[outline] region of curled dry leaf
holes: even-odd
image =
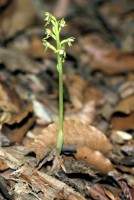
[[[84,94],[84,102],[93,101],[94,101],[96,106],[100,106],[104,104],[104,95],[102,91],[101,90],[101,89],[94,87],[89,85],[89,86],[86,87]]]
[[[95,200],[99,199],[100,200],[109,200],[109,198],[105,195],[104,191],[100,190],[100,188],[96,187],[99,185],[97,184],[91,187],[88,187],[89,192],[92,198]]]
[[[65,120],[63,125],[64,133],[64,143],[65,145],[78,146],[86,146],[94,150],[97,150],[103,153],[107,153],[112,150],[112,146],[111,144],[104,134],[98,130],[94,127],[93,126],[85,125],[81,122],[77,122],[72,120]],[[39,136],[35,138],[34,142],[29,147],[31,151],[35,152],[38,158],[41,158],[45,156],[48,151],[48,148],[54,147],[56,145],[58,133],[58,123],[53,123],[43,130],[43,131]]]
[[[32,57],[37,58],[44,58],[47,53],[47,51],[44,52],[44,45],[43,47],[41,39],[37,36],[33,35],[35,36],[31,36],[30,40],[31,39],[30,43],[31,42],[26,50],[26,53]]]
[[[112,129],[117,130],[127,131],[128,130],[133,130],[134,128],[134,112],[129,115],[125,116],[120,117],[122,116],[116,116],[112,117]]]
[[[85,146],[78,146],[76,149],[77,153],[75,154],[75,158],[83,161],[89,164],[95,168],[95,169],[104,174],[108,174],[108,172],[110,172],[114,170],[114,168],[112,164],[109,159],[104,156],[100,151],[90,149],[89,147]]]
[[[0,124],[6,123],[9,122],[14,114],[18,113],[18,111],[17,107],[13,104],[9,102],[4,101],[0,101],[0,111],[1,109],[0,116]]]
[[[0,101],[4,103],[2,103],[3,106],[2,107],[4,111],[6,109],[6,105],[8,107],[7,103],[8,104],[12,104],[12,107],[16,107],[16,113],[18,109],[22,108],[22,101],[16,91],[13,84],[11,83],[9,84],[1,80],[0,81]],[[3,107],[4,105],[4,109]]]
[[[83,104],[83,93],[85,89],[86,83],[80,76],[76,75],[68,75],[70,76],[66,77],[65,82],[67,86],[69,94],[70,99],[74,107],[78,109],[82,108]]]
[[[5,163],[3,159],[0,158],[0,171],[3,171],[9,168],[9,166]]]
[[[33,114],[33,110],[32,103],[29,103],[22,111],[13,117],[8,122],[4,124],[3,124],[1,132],[4,133],[11,142],[22,142],[22,139],[28,130],[33,124],[35,119],[34,120]]]
[[[18,0],[14,0],[9,2],[5,10],[1,13],[1,17],[0,26],[1,27],[0,34],[0,40],[7,39],[14,36],[17,32],[21,31],[28,27],[30,25],[34,23],[36,18],[37,18],[36,13],[32,0],[22,0],[24,1]]]
[[[0,57],[1,63],[5,65],[5,66],[9,71],[13,72],[17,70],[19,70],[25,72],[37,73],[42,69],[45,67],[41,64],[35,61],[34,61],[24,54],[22,52],[10,50],[9,48],[9,50],[5,48],[0,48]]]
[[[129,114],[133,112],[134,112],[134,95],[129,97],[128,97],[119,102],[119,103],[116,107],[114,112],[121,112],[125,114]]]
[[[124,73],[130,71],[134,71],[134,52],[130,53],[119,51],[112,49],[111,50],[104,48],[96,46],[90,42],[87,42],[86,38],[80,40],[80,43],[83,49],[87,51],[87,52],[92,58],[90,66],[94,68],[93,69],[97,70],[101,70],[106,73],[111,74],[115,74]]]
[[[112,192],[105,188],[101,185],[99,184],[95,184],[93,187],[89,188],[90,195],[95,199],[99,199],[97,197],[98,195],[100,200],[109,200],[107,199],[114,200],[122,200],[118,197],[113,195]]]
[[[95,103],[92,99],[92,101],[86,102],[81,109],[76,112],[70,113],[65,114],[65,119],[69,119],[77,121],[80,121],[85,124],[88,125],[92,124],[93,121],[95,117],[96,111]]]

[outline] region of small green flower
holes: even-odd
[[[65,28],[65,24],[66,24],[64,19],[61,19],[59,22],[59,26],[63,28],[64,26]]]
[[[55,54],[57,52],[56,48],[52,45],[45,39],[41,40],[43,41],[43,45],[45,46],[45,50],[46,52],[47,48],[49,48],[54,51]]]
[[[72,42],[74,42],[75,38],[73,37],[69,37],[71,38],[68,38],[64,40],[61,41],[61,45],[66,44],[67,43],[70,48],[72,46]]]
[[[71,47],[72,46],[72,42],[74,42],[75,38],[74,37],[70,37],[69,39],[68,37],[68,46]]]
[[[51,19],[51,14],[48,12],[45,13],[46,18],[43,20],[48,22],[46,23],[45,26],[49,24]]]
[[[49,38],[51,36],[52,32],[50,29],[46,29],[45,35],[46,34],[47,35],[46,38]]]

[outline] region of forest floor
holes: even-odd
[[[0,122],[0,200],[83,200],[134,200],[134,1],[128,0],[109,1],[105,0],[63,0],[50,1],[36,0],[1,0],[0,6]],[[46,51],[42,43],[42,39],[45,35],[44,18],[44,12],[50,12],[58,19],[64,18],[67,24],[61,32],[61,38],[76,37],[72,47],[66,47],[67,57],[63,64],[64,76],[64,142],[61,155],[58,154],[56,147],[58,132],[58,79],[56,55],[50,51]]]

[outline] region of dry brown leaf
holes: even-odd
[[[41,64],[35,61],[34,61],[27,56],[21,52],[17,51],[12,51],[14,50],[4,48],[0,48],[0,57],[1,63],[3,63],[8,70],[12,72],[17,71],[15,70],[20,70],[24,72],[38,73],[40,70],[44,68],[45,67]]]
[[[98,187],[101,185],[98,184],[93,185],[95,186],[89,187],[88,188],[89,192],[91,196],[94,200],[99,200],[97,199],[102,200],[109,200],[109,199],[105,194],[103,190],[99,188],[101,187]]]
[[[28,48],[27,50],[26,48],[26,53],[29,53],[27,54],[35,58],[44,58],[47,53],[48,55],[47,51],[44,50],[44,46],[42,44],[41,38],[40,38],[37,36],[33,35],[33,37],[32,35],[30,39],[31,41],[31,42]]]
[[[33,110],[32,105],[30,102],[20,113],[11,118],[12,119],[8,121],[8,123],[3,124],[2,129],[2,133],[4,133],[11,142],[22,142],[22,139],[28,130],[33,124],[35,119],[34,120],[33,114]]]
[[[5,9],[1,15],[0,26],[1,27],[0,34],[0,40],[7,39],[14,36],[16,33],[21,31],[28,27],[30,25],[34,23],[36,18],[37,18],[36,13],[32,0],[22,0],[24,1],[18,0],[12,0],[8,5],[6,9]]]
[[[69,112],[65,113],[65,119],[69,119],[77,121],[80,121],[85,124],[88,125],[92,124],[92,123],[94,119],[96,114],[96,110],[95,103],[92,99],[91,101],[85,103],[81,109],[80,109],[76,112],[75,113],[73,109],[73,112],[69,113],[67,113]]]
[[[80,197],[80,196],[72,194],[70,194],[68,195],[66,200],[82,200],[84,199]]]
[[[104,191],[106,195],[107,196],[111,199],[109,200],[117,200],[117,198],[113,195],[111,191],[105,188],[103,188]]]
[[[128,130],[133,130],[134,128],[134,111],[133,113],[127,116],[121,116],[123,117],[119,116],[116,116],[112,117],[112,129],[117,130],[127,131]]]
[[[13,104],[9,102],[4,101],[0,101],[0,107],[1,111],[17,113],[18,112],[18,108]]]
[[[86,90],[85,88],[84,97],[84,102],[90,101],[94,101],[95,103],[95,105],[99,106],[103,104],[104,102],[104,95],[101,90],[101,89],[93,87],[94,86],[87,86]]]
[[[3,159],[0,158],[0,171],[3,171],[9,168],[9,166],[5,163]]]
[[[54,16],[59,19],[65,17],[66,16],[69,9],[70,0],[64,0],[64,3],[62,0],[58,0],[56,3],[56,4],[53,11]]]
[[[114,168],[112,164],[109,159],[104,156],[100,151],[93,150],[90,148],[86,146],[78,146],[76,149],[77,153],[75,154],[75,158],[83,161],[89,164],[95,168],[95,169],[104,174],[108,174],[110,172],[114,170]]]
[[[78,146],[86,146],[94,150],[97,150],[103,153],[107,153],[112,150],[112,146],[109,141],[104,134],[95,128],[96,127],[84,125],[83,123],[74,121],[72,120],[66,120],[63,125],[64,129],[64,143],[65,145]],[[53,123],[43,130],[43,131],[34,141],[30,146],[30,150],[36,153],[38,158],[41,158],[45,156],[48,150],[48,148],[54,147],[56,145],[58,132],[58,123]]]
[[[0,124],[3,125],[1,124],[9,122],[14,114],[18,113],[18,108],[13,104],[9,102],[1,101],[0,102],[0,112],[1,110],[0,115]]]
[[[130,96],[134,95],[134,80],[130,80],[122,84],[119,88],[119,93],[122,99],[123,98],[124,99],[125,98],[129,96]]]
[[[85,41],[89,38],[85,38],[80,40],[80,43],[83,49],[92,57],[90,65],[93,69],[97,70],[101,70],[106,73],[111,74],[117,74],[126,72],[130,71],[134,71],[134,54],[133,52],[131,53],[124,52],[111,49],[112,50],[101,47],[96,46],[90,42]]]
[[[5,101],[9,101],[9,97],[7,89],[8,89],[7,85],[4,85],[6,84],[2,81],[0,81],[0,100],[3,101],[1,100]]]
[[[68,89],[70,99],[74,107],[78,109],[82,108],[84,99],[83,97],[83,93],[85,89],[86,83],[80,76],[76,75],[68,75],[70,76],[66,77],[65,82]]]
[[[4,103],[5,104],[1,107],[5,110],[6,104],[14,104],[14,107],[16,107],[16,110],[22,108],[22,101],[14,88],[14,85],[11,84],[13,83],[7,84],[5,80],[5,82],[1,80],[0,81],[0,101]],[[3,107],[4,105],[4,109]],[[7,106],[8,108],[8,105]]]
[[[119,103],[116,107],[114,111],[115,112],[121,112],[126,114],[130,114],[130,113],[134,112],[134,95],[129,97],[128,97],[119,102]]]

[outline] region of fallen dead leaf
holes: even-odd
[[[6,123],[9,122],[14,114],[18,113],[18,111],[17,107],[13,104],[8,102],[2,101],[0,101],[0,111],[1,109],[0,116],[0,124]]]
[[[48,55],[47,51],[44,50],[44,46],[42,44],[41,38],[38,37],[34,35],[32,37],[31,35],[31,39],[30,37],[31,41],[30,44],[26,50],[26,53],[32,57],[37,58],[43,58],[47,56],[45,55]]]
[[[74,113],[74,109],[73,112],[70,112],[66,111],[65,115],[65,119],[69,119],[77,121],[81,121],[84,124],[88,125],[92,124],[95,117],[96,111],[95,103],[92,99],[91,101],[85,103],[82,108],[75,112]]]
[[[0,159],[0,171],[3,171],[9,168],[9,166],[5,163],[3,159]]]
[[[70,100],[75,108],[79,109],[82,108],[84,100],[83,95],[83,93],[85,89],[86,83],[80,76],[76,75],[70,75],[66,77],[65,80],[66,85],[68,89]]]
[[[96,106],[100,106],[104,104],[104,95],[102,91],[101,90],[101,89],[94,87],[89,85],[89,86],[86,87],[84,93],[84,98],[83,96],[84,100],[85,103],[89,101],[94,101]]]
[[[2,106],[3,110],[6,110],[6,107],[8,108],[9,107],[8,104],[12,104],[12,108],[14,107],[16,107],[16,109],[14,108],[14,112],[22,108],[22,104],[23,104],[21,99],[17,93],[13,84],[6,83],[6,81],[4,81],[0,80],[0,101],[3,102],[1,106]],[[9,109],[8,109],[7,110],[11,110]]]
[[[2,127],[2,133],[4,133],[10,141],[11,142],[22,142],[22,140],[24,136],[29,129],[34,123],[35,119],[33,116],[33,108],[31,103],[29,103],[22,111],[13,117],[8,122],[3,124]]]
[[[64,123],[63,128],[64,126],[64,145],[79,146],[84,146],[93,150],[97,150],[105,154],[111,151],[112,147],[112,146],[104,134],[95,128],[96,127],[84,125],[83,123],[74,121],[72,120],[65,120]],[[57,123],[53,123],[43,130],[43,131],[40,135],[36,137],[34,141],[28,148],[28,149],[36,153],[38,159],[42,158],[48,153],[49,149],[55,146],[57,141],[58,129],[58,125]]]
[[[112,129],[115,130],[123,130],[121,131],[133,130],[134,128],[134,111],[132,114],[125,116],[113,116],[112,119]]]
[[[115,74],[124,73],[130,71],[134,71],[134,54],[133,52],[129,53],[112,49],[107,49],[102,47],[96,46],[90,42],[87,41],[88,38],[86,38],[80,40],[80,44],[82,47],[91,57],[90,65],[93,69],[94,70],[100,70],[106,73],[111,74]]]
[[[8,39],[12,37],[17,33],[23,30],[29,26],[30,25],[34,23],[36,18],[37,18],[37,14],[34,6],[32,0],[23,0],[25,1],[17,0],[13,0],[9,3],[8,3],[7,7],[3,12],[1,15],[0,26],[1,27],[0,34],[0,40],[3,40]]]
[[[92,149],[86,146],[78,146],[76,149],[77,153],[75,154],[75,158],[79,160],[81,160],[87,163],[91,166],[93,167],[100,172],[104,174],[108,174],[110,172],[114,170],[114,168],[110,160],[104,156],[101,152],[96,150],[92,150]]]
[[[23,72],[27,72],[36,73],[41,72],[39,71],[45,67],[41,64],[31,59],[27,56],[21,52],[9,49],[3,48],[1,46],[0,51],[0,57],[1,63],[5,65],[5,66],[9,71],[13,72],[17,70],[21,70]]]
[[[99,200],[109,200],[109,198],[105,195],[104,191],[100,190],[100,187],[98,190],[98,186],[97,188],[98,184],[95,185],[91,187],[88,187],[88,190],[91,196],[94,200],[97,200],[99,197]]]
[[[119,103],[116,107],[114,111],[114,113],[119,112],[123,113],[128,115],[129,114],[133,112],[134,112],[134,96],[129,96],[131,97],[128,97],[119,102]]]
[[[107,189],[100,184],[98,184],[98,183],[94,185],[93,188],[100,192],[100,193],[105,195],[105,196],[109,198],[107,199],[113,200],[117,200],[117,198],[113,195],[111,191]],[[118,196],[118,200],[120,199]]]

